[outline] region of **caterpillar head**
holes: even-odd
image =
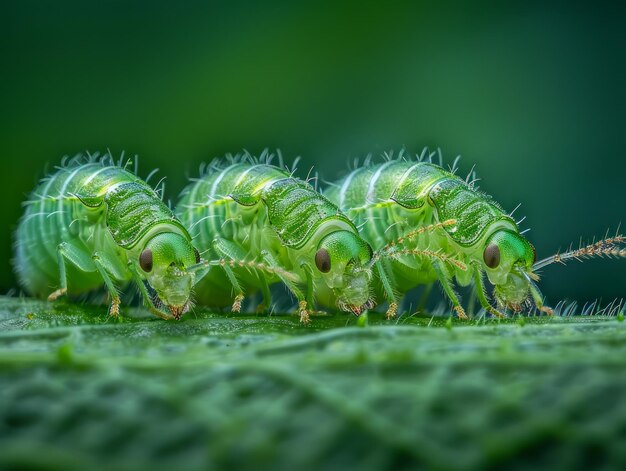
[[[521,235],[510,230],[501,229],[493,233],[486,241],[483,252],[483,258],[484,268],[490,281],[494,286],[494,295],[499,305],[517,311],[521,310],[521,306],[528,300],[530,295],[537,299],[538,292],[532,281],[539,278],[533,273],[533,264],[536,258],[535,248]]]
[[[339,308],[346,311],[350,311],[357,315],[374,305],[370,295],[371,269],[367,266],[372,257],[372,248],[354,232],[341,230],[329,234],[320,241],[315,254],[315,270],[318,276],[333,293]]]
[[[168,232],[155,235],[146,243],[137,260],[140,269],[139,273],[143,275],[153,306],[159,310],[163,307],[167,307],[171,313],[176,319],[189,310],[190,298],[195,275],[187,272],[187,268],[201,261],[198,252],[188,240],[180,234]]]

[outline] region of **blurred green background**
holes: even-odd
[[[288,159],[301,155],[301,176],[313,165],[328,181],[342,175],[350,158],[405,147],[416,153],[424,146],[440,147],[448,163],[462,153],[461,170],[466,173],[475,164],[484,189],[510,210],[522,203],[516,214],[528,216],[522,227],[533,227],[528,235],[542,258],[580,238],[590,239],[626,220],[625,198],[626,152],[626,13],[608,4],[547,6],[543,2],[469,3],[465,5],[443,2],[344,3],[330,2],[185,2],[175,7],[147,2],[24,2],[5,3],[0,20],[2,62],[0,148],[4,169],[0,176],[0,196],[7,226],[0,234],[0,287],[4,292],[16,286],[11,267],[11,236],[21,211],[20,204],[39,178],[65,154],[101,150],[140,155],[140,174],[144,176],[157,166],[168,179],[166,195],[174,200],[189,175],[194,175],[201,161],[245,148],[256,154],[266,147],[279,148]],[[553,305],[561,298],[607,301],[625,295],[626,261],[599,261],[546,268],[541,286]]]

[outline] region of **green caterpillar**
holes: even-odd
[[[430,161],[424,161],[426,150],[416,160],[406,159],[402,151],[396,159],[387,154],[384,163],[374,164],[366,163],[329,188],[324,194],[342,209],[361,229],[362,236],[376,251],[372,261],[378,280],[378,297],[390,302],[386,317],[390,318],[396,315],[399,295],[418,285],[439,282],[460,318],[467,317],[452,284],[453,279],[462,287],[474,283],[478,300],[486,311],[498,317],[505,315],[489,302],[484,277],[494,286],[494,296],[499,307],[518,312],[524,307],[532,310],[533,306],[551,315],[552,309],[544,305],[543,297],[535,283],[538,279],[537,270],[551,263],[593,256],[626,256],[626,250],[619,246],[626,240],[620,235],[536,262],[536,250],[520,232],[517,223],[489,196],[477,190],[472,181],[462,179]]]
[[[373,306],[370,294],[371,271],[368,266],[372,256],[371,248],[359,235],[353,223],[334,205],[307,183],[292,177],[289,172],[271,164],[272,156],[266,152],[258,159],[246,154],[212,162],[182,193],[175,212],[192,233],[194,242],[209,265],[220,267],[211,270],[197,285],[196,291],[198,303],[214,306],[226,306],[232,303],[232,311],[239,311],[245,295],[260,290],[263,296],[262,309],[270,306],[270,285],[281,280],[296,297],[301,321],[305,323],[309,322],[309,310],[318,302],[327,305],[331,302],[343,310],[349,310],[357,314]]]
[[[120,296],[115,284],[134,281],[142,294],[147,307],[158,317],[179,319],[190,307],[190,297],[198,268],[188,269],[200,262],[199,253],[193,246],[188,232],[152,188],[137,176],[114,162],[109,153],[100,158],[96,156],[77,156],[69,160],[41,182],[24,204],[25,211],[16,229],[14,266],[21,285],[29,294],[54,300],[67,293],[75,295],[91,291],[105,284],[111,299],[109,313],[114,316],[119,314]]]

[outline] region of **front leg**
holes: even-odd
[[[314,290],[313,273],[311,267],[304,263],[299,266],[304,271],[306,279],[306,296],[304,301],[299,301],[299,308],[300,322],[306,324],[310,323],[310,310],[315,308],[314,294]]]
[[[538,288],[531,282],[529,287],[531,295],[534,301],[536,306],[540,312],[544,312],[546,314],[550,316],[554,315],[554,310],[549,307],[544,305],[543,297],[540,292]]]
[[[392,286],[392,277],[388,273],[392,272],[389,266],[389,260],[378,260],[374,265],[382,285],[384,294],[389,304],[386,314],[386,319],[389,320],[397,315],[398,305],[397,298]],[[388,264],[387,269],[383,266],[383,262]]]
[[[222,263],[220,264],[227,276],[235,293],[235,297],[231,308],[231,312],[240,312],[242,303],[244,299],[244,295],[243,290],[230,264],[236,261],[243,261],[245,257],[245,253],[243,249],[233,242],[217,237],[213,241],[213,246],[218,255],[222,258]]]
[[[110,273],[115,271],[115,269],[107,258],[96,252],[92,257],[92,259],[96,268],[102,277],[111,297],[111,301],[108,314],[114,317],[118,317],[120,304],[121,303],[119,293],[111,278]]]
[[[459,300],[450,282],[449,276],[447,272],[445,267],[441,261],[436,261],[433,263],[433,267],[438,278],[439,283],[440,282],[445,293],[453,304],[453,308],[456,312],[459,319],[468,319],[467,314],[466,316],[465,311],[461,305]]]
[[[305,296],[297,285],[294,280],[287,276],[285,271],[278,264],[270,252],[266,250],[262,250],[262,256],[264,261],[267,265],[269,270],[277,275],[297,299],[298,303],[298,310],[301,322],[307,325],[310,321],[307,298],[311,299],[312,295],[312,276],[310,283],[311,287],[307,278],[307,289],[306,298]]]
[[[482,273],[478,267],[472,264],[472,268],[474,271],[473,275],[475,284],[476,292],[478,299],[481,305],[486,311],[499,318],[505,318],[506,314],[502,313],[492,306],[488,301]]]
[[[83,248],[69,242],[62,242],[57,249],[57,255],[59,267],[60,283],[60,288],[49,295],[48,300],[53,301],[67,293],[67,284],[66,263],[70,263],[83,272],[93,272],[98,271],[104,282],[111,297],[111,301],[108,312],[111,316],[116,317],[119,315],[120,297],[111,277],[111,272],[119,279],[125,278],[125,274],[120,274],[115,262],[110,261],[108,258],[97,252],[91,255]]]
[[[85,249],[68,242],[63,242],[57,246],[57,259],[59,270],[59,275],[60,287],[48,296],[48,301],[54,301],[67,293],[67,284],[66,263],[70,263],[83,272],[95,272],[96,268],[90,255]]]

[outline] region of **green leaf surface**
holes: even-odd
[[[365,323],[343,314],[314,317],[311,326],[301,326],[296,316],[229,316],[200,310],[178,322],[161,321],[140,310],[125,310],[118,320],[107,318],[105,308],[0,297],[0,469],[119,469],[123,470],[280,469],[413,469],[419,465],[431,469],[585,469],[588,465],[626,468],[626,324],[613,317],[549,317],[446,323],[445,319],[406,317],[390,322],[374,312]]]

